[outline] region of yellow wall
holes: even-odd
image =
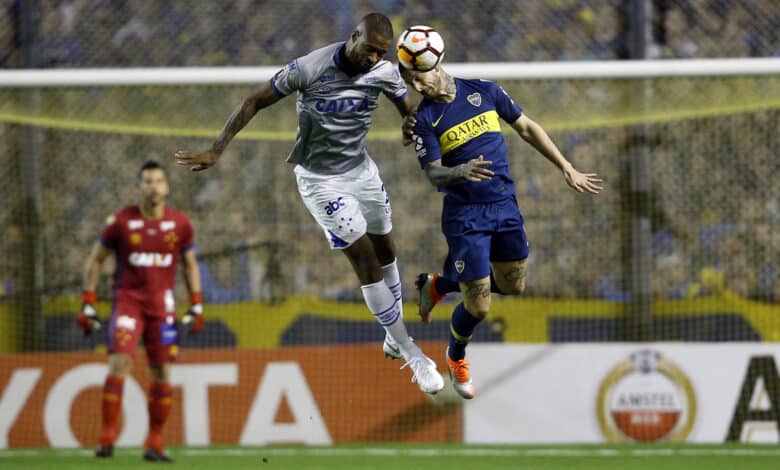
[[[254,302],[223,304],[206,304],[205,309],[206,319],[220,319],[235,334],[239,347],[256,348],[277,347],[281,335],[300,314],[306,313],[334,319],[373,322],[372,317],[363,303],[347,303],[295,296],[277,305]],[[504,337],[507,342],[545,342],[549,340],[548,326],[550,317],[599,318],[613,318],[625,315],[626,305],[612,301],[521,298],[495,298],[491,313],[491,318],[503,317],[505,324]],[[652,308],[658,316],[703,315],[718,313],[740,313],[766,341],[780,341],[780,306],[745,300],[725,290],[716,296],[679,300],[654,301]],[[0,353],[15,352],[19,346],[17,321],[8,305],[0,303]],[[77,296],[62,296],[45,301],[44,310],[46,316],[78,311],[80,301]],[[434,319],[447,319],[455,304],[439,305],[434,311]],[[406,303],[404,307],[407,322],[417,321],[416,304]],[[100,317],[105,318],[110,310],[109,302],[102,302],[97,305]]]

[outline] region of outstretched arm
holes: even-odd
[[[178,164],[191,166],[193,171],[202,171],[214,165],[231,140],[248,124],[258,111],[279,101],[282,97],[275,92],[270,83],[245,99],[241,104],[236,107],[227,120],[219,136],[208,151],[200,152],[191,152],[180,150],[176,152],[175,157]]]
[[[588,192],[594,194],[598,194],[602,188],[602,180],[594,173],[583,174],[577,171],[569,161],[564,157],[548,135],[541,126],[523,114],[512,125],[513,129],[527,142],[532,145],[535,149],[558,167],[563,172],[567,184],[574,189],[580,192]]]

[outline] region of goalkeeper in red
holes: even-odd
[[[566,184],[578,191],[596,194],[601,190],[601,180],[594,174],[580,174],[561,153],[541,126],[526,116],[521,109],[499,85],[485,80],[453,78],[438,63],[433,69],[423,72],[401,68],[402,76],[407,84],[423,95],[415,119],[407,117],[405,127],[413,125],[413,141],[420,165],[428,178],[444,195],[441,225],[449,250],[442,274],[421,274],[416,283],[420,294],[419,309],[423,321],[430,322],[431,309],[449,292],[460,291],[464,298],[452,312],[449,344],[446,357],[454,388],[463,398],[472,399],[476,392],[465,356],[465,349],[477,324],[488,315],[491,304],[491,292],[513,295],[521,294],[525,288],[527,259],[529,252],[523,219],[516,198],[515,185],[510,173],[506,146],[499,122],[504,120],[527,142],[559,169]]]
[[[113,292],[113,305],[108,325],[109,371],[105,381],[102,397],[102,430],[96,457],[112,457],[121,414],[124,381],[131,369],[139,340],[143,338],[151,379],[148,399],[149,433],[145,443],[143,458],[148,461],[167,462],[171,460],[162,450],[162,431],[171,409],[172,390],[169,381],[169,363],[176,360],[179,350],[179,331],[177,327],[174,290],[176,270],[179,260],[183,261],[185,281],[191,297],[191,305],[184,318],[194,334],[200,332],[204,327],[199,269],[193,247],[193,229],[186,215],[167,206],[165,202],[169,187],[165,170],[155,161],[147,161],[139,172],[140,203],[123,209],[108,218],[99,240],[94,246],[85,267],[83,286],[83,304],[77,321],[86,335],[101,327],[94,306],[97,299],[95,292],[103,262],[112,252],[116,258]]]

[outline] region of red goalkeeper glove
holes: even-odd
[[[182,323],[185,325],[191,325],[190,328],[191,333],[196,334],[202,331],[205,325],[205,321],[203,316],[202,295],[201,293],[191,293],[191,305],[182,319]]]
[[[77,322],[85,335],[89,335],[94,331],[98,331],[101,327],[100,319],[98,319],[94,305],[96,302],[96,294],[92,291],[82,291],[82,305],[77,317]]]

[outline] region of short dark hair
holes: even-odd
[[[147,160],[142,166],[138,174],[138,178],[141,179],[144,171],[152,169],[160,169],[167,177],[167,172],[163,166],[156,161],[152,160]]]
[[[375,32],[386,38],[392,39],[394,36],[393,26],[389,18],[383,14],[374,12],[375,13],[369,13],[360,20],[359,24],[364,24],[366,32]]]

